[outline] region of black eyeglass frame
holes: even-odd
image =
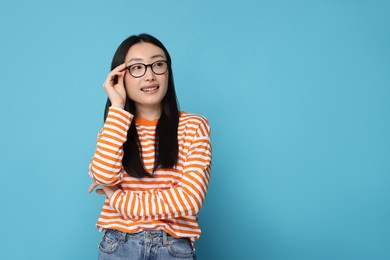
[[[137,63],[130,65],[124,68],[131,74],[129,75],[133,76],[135,78],[139,78],[144,76],[146,74],[148,67],[150,67],[153,73],[157,75],[163,75],[168,69],[168,68],[170,65],[169,61],[163,60],[159,60],[149,64]],[[145,69],[143,74],[139,76],[135,76],[131,73],[130,68],[136,65],[142,65],[146,68]],[[167,66],[165,71],[161,73],[156,73],[153,69],[153,65],[160,62],[160,63],[162,62],[166,63]]]

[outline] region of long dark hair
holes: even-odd
[[[150,43],[162,49],[166,56],[168,64],[168,87],[167,92],[161,103],[161,108],[162,112],[157,124],[155,134],[155,153],[154,168],[152,174],[146,171],[142,158],[142,152],[138,135],[134,121],[132,122],[127,135],[127,141],[123,144],[124,155],[122,162],[124,170],[131,176],[140,178],[147,176],[153,176],[153,172],[159,167],[166,168],[172,168],[176,165],[178,158],[178,141],[177,136],[179,116],[179,108],[175,91],[173,76],[171,65],[171,58],[166,48],[159,40],[152,36],[147,34],[140,34],[131,36],[124,40],[115,52],[111,65],[111,70],[124,63],[127,52],[135,44],[143,42]],[[127,98],[124,109],[134,115],[136,115],[136,108],[133,101]],[[111,101],[107,99],[104,115],[104,120],[106,120]]]

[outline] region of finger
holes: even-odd
[[[106,79],[105,83],[109,82],[111,83],[113,81],[116,76],[120,76],[122,73],[122,71],[111,71],[108,75]]]
[[[123,71],[119,73],[118,76],[118,80],[123,78],[125,74],[126,71]]]
[[[111,71],[108,76],[107,78],[111,78],[115,76],[123,75],[124,74],[126,70],[121,70],[119,71]]]
[[[124,63],[120,65],[115,68],[111,71],[109,73],[106,81],[111,78],[115,76],[116,75],[120,75],[118,74],[124,72],[126,67],[125,63]]]
[[[101,195],[105,195],[105,193],[103,189],[98,189],[97,188],[96,193]]]
[[[114,86],[114,81],[115,77],[122,78],[124,76],[125,72],[126,71],[114,71],[110,72],[106,79],[106,80],[103,84],[103,88],[112,87]]]
[[[89,193],[93,191],[97,186],[99,186],[97,183],[93,182],[90,186],[88,190]]]
[[[126,65],[127,64],[123,63],[117,66],[117,67],[112,70],[112,72],[120,72],[125,70]]]

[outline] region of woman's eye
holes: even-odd
[[[157,68],[164,66],[164,63],[162,62],[157,62],[152,65]]]
[[[141,65],[133,65],[131,68],[132,71],[142,70],[143,66]]]

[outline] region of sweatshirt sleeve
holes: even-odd
[[[89,166],[89,175],[97,184],[102,185],[111,186],[120,183],[123,177],[124,173],[122,166],[122,159],[124,154],[123,149],[123,145],[127,139],[127,132],[133,119],[133,115],[122,109],[110,107],[108,113],[103,129],[99,132],[96,150]]]
[[[140,192],[118,190],[112,195],[109,201],[111,207],[127,219],[142,221],[168,219],[196,215],[201,208],[205,198],[209,183],[211,167],[211,154],[210,129],[207,120],[202,117],[197,129],[192,140],[188,144],[183,166],[183,175],[179,183],[175,186],[169,189],[154,189],[147,191]]]

